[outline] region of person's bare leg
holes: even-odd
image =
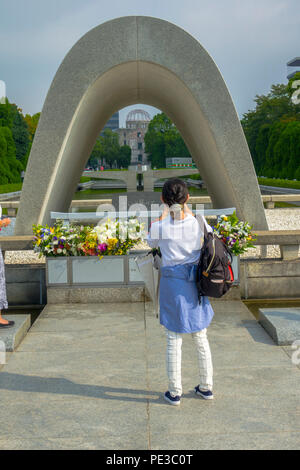
[[[4,319],[1,314],[1,310],[0,312],[0,324],[8,324],[9,323],[8,320]]]

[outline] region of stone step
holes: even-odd
[[[0,329],[0,351],[3,352],[3,344],[4,342],[6,352],[13,352],[18,346],[24,338],[31,326],[31,314],[5,314],[4,318],[11,321],[12,320],[16,323],[12,328],[4,329]]]
[[[291,344],[300,339],[300,308],[259,308],[259,322],[274,340],[276,344],[282,346]]]

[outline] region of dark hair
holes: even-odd
[[[169,178],[164,184],[162,190],[162,197],[164,202],[170,207],[174,204],[181,204],[185,203],[188,195],[188,189],[187,184],[183,180],[176,178]]]

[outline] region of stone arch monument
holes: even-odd
[[[257,229],[268,229],[257,180],[248,147],[233,102],[219,70],[207,51],[188,33],[171,23],[151,17],[130,16],[114,19],[96,27],[83,36],[70,50],[59,67],[48,92],[42,111],[28,163],[15,228],[15,235],[32,234],[32,223],[50,223],[50,211],[67,211],[88,157],[102,128],[111,115],[119,109],[132,104],[141,103],[152,105],[164,111],[175,124],[181,133],[206,184],[215,208],[236,206],[239,217],[248,221]]]

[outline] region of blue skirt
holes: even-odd
[[[160,290],[159,294],[160,308],[160,323],[171,331],[179,333],[191,333],[196,332],[208,327],[213,317],[214,313],[208,297],[204,296],[201,299],[201,303],[199,303],[198,294],[196,284],[196,271],[197,265],[192,262],[187,264],[161,267]]]

